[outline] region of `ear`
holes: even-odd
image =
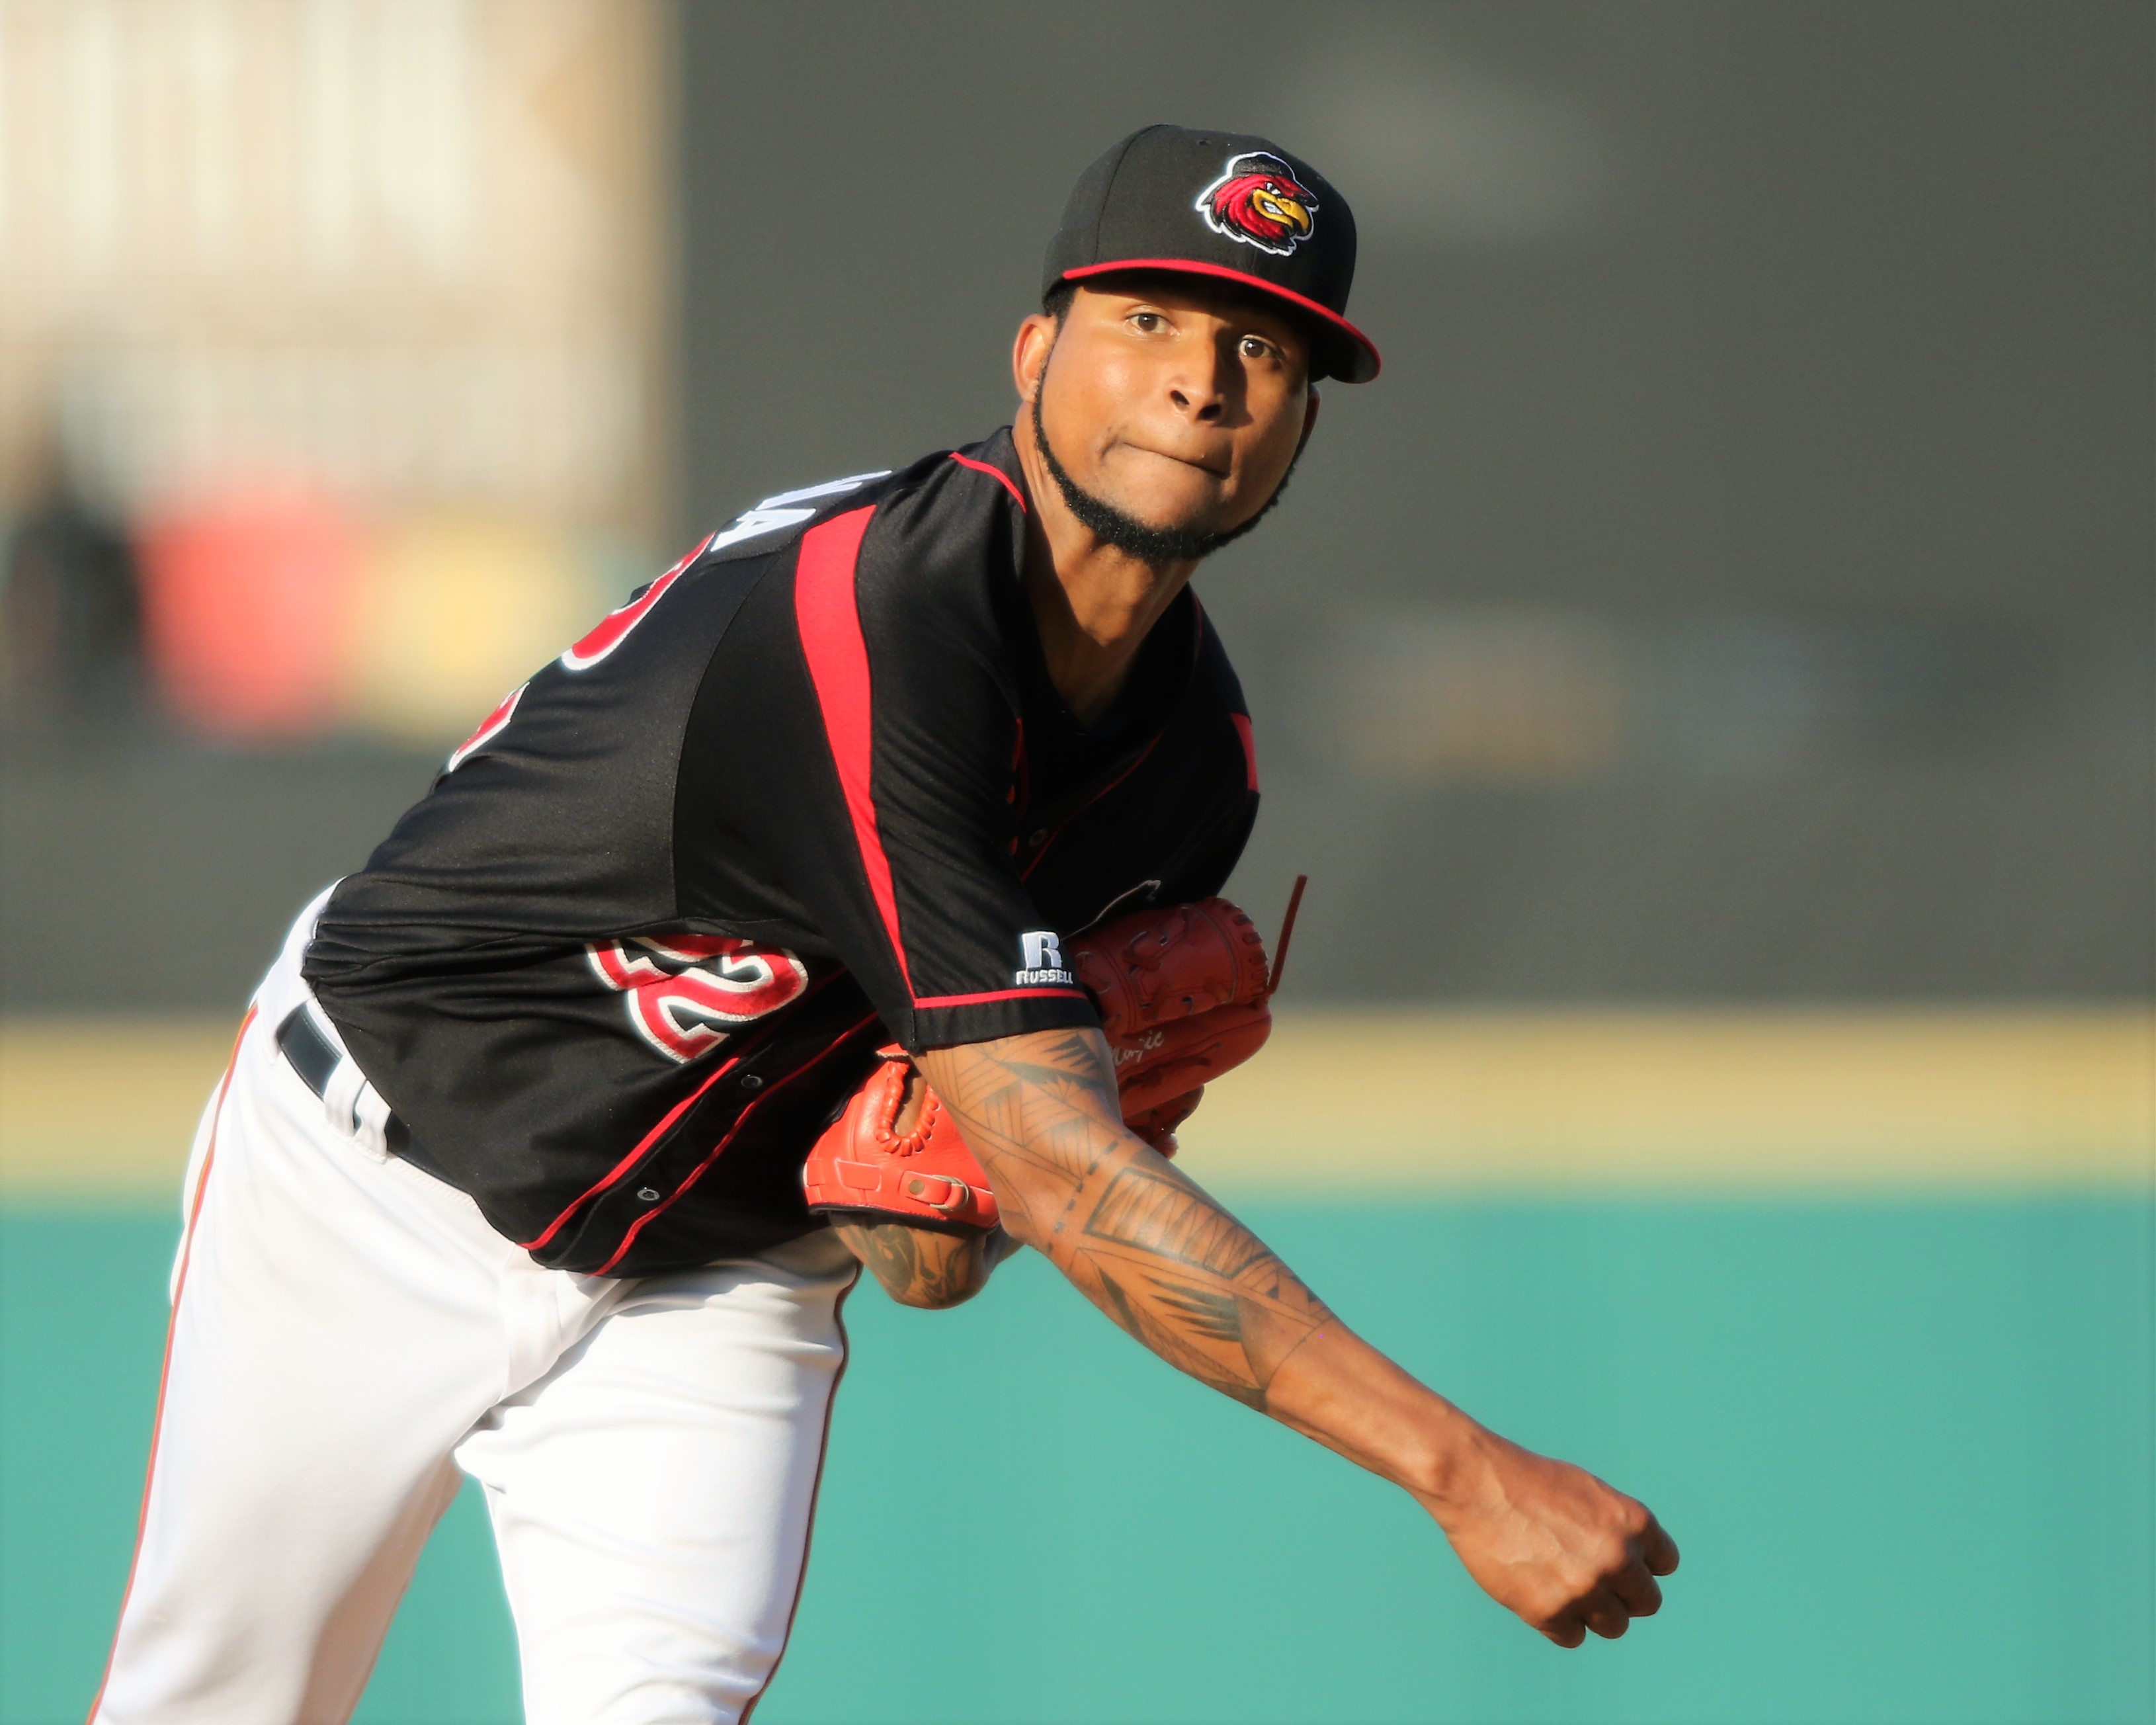
[[[1298,459],[1310,439],[1319,416],[1321,400],[1319,392],[1312,386],[1307,391],[1304,420],[1296,453]]]
[[[1019,326],[1014,341],[1012,362],[1014,380],[1020,402],[1031,401],[1058,332],[1055,320],[1042,312],[1028,316]]]

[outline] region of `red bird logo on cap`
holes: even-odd
[[[1268,152],[1253,151],[1232,157],[1222,175],[1200,193],[1194,207],[1214,232],[1271,254],[1286,256],[1312,234],[1317,203],[1282,159]]]

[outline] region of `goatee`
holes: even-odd
[[[1295,463],[1263,506],[1245,522],[1224,531],[1152,526],[1082,489],[1057,458],[1045,434],[1040,405],[1042,387],[1036,386],[1031,403],[1032,428],[1045,464],[1070,512],[1101,542],[1149,564],[1161,565],[1204,559],[1250,531],[1273,509],[1285,492]]]

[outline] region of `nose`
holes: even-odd
[[[1235,379],[1240,374],[1230,355],[1219,341],[1191,342],[1168,382],[1168,393],[1177,413],[1201,424],[1218,424],[1226,418]]]

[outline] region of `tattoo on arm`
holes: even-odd
[[[992,1265],[983,1262],[984,1238],[933,1231],[899,1220],[878,1220],[865,1214],[834,1216],[831,1226],[890,1296],[901,1304],[938,1310],[961,1303],[979,1291]]]
[[[1045,1032],[933,1051],[924,1058],[930,1078],[991,1181],[1010,1232],[1041,1250],[1116,1322],[1177,1368],[1262,1411],[1280,1365],[1332,1316],[1276,1255],[1207,1194],[1124,1129],[1107,1049],[1097,1031]]]

